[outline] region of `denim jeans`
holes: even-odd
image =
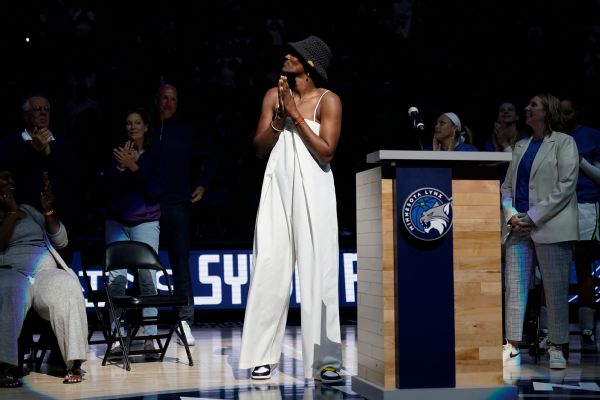
[[[125,226],[114,220],[107,220],[105,226],[105,238],[107,244],[118,241],[125,241],[130,240],[143,242],[149,244],[158,254],[158,249],[160,229],[158,221],[145,222],[134,226]],[[109,289],[112,296],[124,296],[127,283],[127,269],[110,271],[109,276]],[[139,283],[141,295],[153,295],[157,293],[156,286],[156,270],[139,270]],[[143,326],[143,331],[144,335],[154,335],[158,332],[156,325]],[[151,317],[156,316],[158,312],[156,308],[145,308],[142,314],[146,317]]]
[[[163,244],[168,251],[170,266],[172,270],[174,291],[175,295],[182,295],[188,297],[188,305],[182,308],[180,312],[180,317],[182,321],[187,321],[189,325],[193,325],[194,311],[194,299],[191,279],[189,262],[190,244],[190,202],[182,202],[171,204],[161,203],[161,216],[160,223],[162,234]]]

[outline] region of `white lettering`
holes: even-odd
[[[88,270],[88,277],[89,275],[92,290],[98,290],[99,284],[98,286],[98,281],[102,281],[102,270]],[[78,275],[79,277],[83,277],[83,271],[79,271]]]
[[[357,262],[357,253],[343,253],[344,285],[345,296],[346,302],[355,302],[355,284],[357,281],[357,272],[355,266],[356,261]]]
[[[197,274],[192,270],[193,289],[195,293],[194,301],[195,305],[211,305],[226,308],[231,306],[236,307],[244,306],[246,301],[244,293],[247,292],[253,267],[253,256],[250,250],[232,253],[217,252],[206,254],[196,251],[192,251],[193,256],[197,261]],[[353,252],[340,253],[341,260],[340,271],[341,284],[339,298],[341,303],[356,304],[357,264],[357,254]],[[294,264],[294,270],[290,287],[290,294],[298,305],[301,301],[301,288],[298,266]],[[88,270],[92,290],[103,290],[104,283],[102,277],[102,270],[98,267]],[[157,289],[161,292],[168,292],[167,281],[161,272],[157,272]],[[82,281],[82,288],[88,289],[83,280],[83,272],[75,266],[76,271]],[[128,273],[127,278],[128,286],[131,287],[134,280],[133,275]],[[173,288],[172,270],[167,268],[167,274]],[[414,230],[413,226],[407,221],[407,228]],[[86,308],[94,305],[86,300]]]
[[[168,292],[168,287],[166,284],[166,279],[164,284],[161,281],[164,275],[161,271],[157,271],[156,280],[157,278],[157,290],[161,291]],[[171,286],[172,290],[173,288],[173,284],[172,271],[171,269],[167,269],[167,274],[168,272]]]
[[[198,257],[198,271],[200,283],[209,285],[212,287],[211,292],[213,294],[206,296],[194,296],[194,305],[217,305],[222,303],[222,285],[221,278],[217,275],[209,275],[209,264],[214,263],[220,263],[220,256],[217,254],[205,254]]]
[[[233,254],[223,254],[224,282],[231,286],[231,304],[242,304],[241,287],[248,282],[248,276],[247,255],[243,254],[238,254],[237,260],[238,272],[238,276],[234,275],[233,260]]]

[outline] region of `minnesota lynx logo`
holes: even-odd
[[[443,237],[449,230],[452,224],[452,199],[440,190],[433,188],[422,188],[415,191],[408,196],[403,204],[401,218],[408,232],[415,237],[421,240],[431,241]]]

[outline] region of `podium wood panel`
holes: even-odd
[[[382,170],[378,167],[356,174],[357,195],[358,289],[358,304],[357,309],[358,319],[357,330],[358,352],[358,375],[386,389],[393,389],[396,385],[395,303],[394,283],[395,276],[394,183],[392,179],[382,179]]]
[[[499,194],[499,182],[494,180],[452,180],[453,209],[453,263],[455,326],[455,356],[456,388],[495,386],[502,384],[502,314]],[[394,179],[383,179],[381,166],[356,174],[357,194],[358,309],[357,339],[358,343],[358,376],[386,390],[394,389],[396,385],[395,295],[394,291],[396,253],[394,224],[396,220]],[[430,323],[435,327],[435,312]]]
[[[453,203],[454,281],[455,321],[456,387],[469,387],[502,384],[502,356],[501,352],[502,336],[501,263],[499,206],[499,181],[478,181],[452,180]],[[495,204],[498,206],[481,206],[481,204]]]

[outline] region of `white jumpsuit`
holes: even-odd
[[[272,149],[265,171],[255,229],[252,273],[244,321],[239,367],[244,369],[266,364],[276,364],[280,359],[289,303],[292,276],[296,262],[300,281],[302,349],[305,379],[316,376],[325,365],[341,369],[341,346],[338,299],[339,249],[335,189],[333,175],[329,165],[321,166],[305,146],[292,121],[288,118],[276,144]],[[316,112],[324,92],[315,108],[313,120],[305,120],[314,133],[319,134],[320,125],[316,120]]]

